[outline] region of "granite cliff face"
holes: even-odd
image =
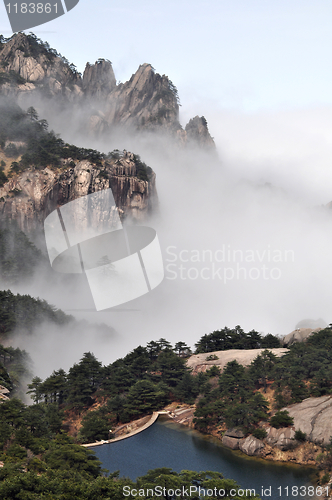
[[[131,152],[116,153],[117,157],[106,161],[102,167],[94,165],[86,160],[81,161],[63,160],[61,168],[57,169],[45,168],[40,170],[28,169],[18,175],[13,176],[0,189],[0,219],[16,220],[20,229],[28,233],[42,228],[44,220],[54,209],[82,196],[108,188],[112,188],[115,201],[122,219],[129,219],[135,222],[143,222],[157,205],[157,196],[155,184],[155,174],[150,170],[148,180],[139,179],[136,158]]]
[[[118,85],[108,97],[107,102],[107,110],[105,113],[105,121],[110,124],[118,123],[123,126],[127,126],[139,129],[152,129],[157,126],[176,131],[181,128],[178,119],[179,109],[175,87],[165,75],[161,76],[155,72],[150,64],[142,64],[128,82]]]
[[[150,64],[142,64],[128,82],[117,84],[111,62],[101,58],[94,64],[87,63],[83,77],[77,72],[75,66],[32,34],[28,35],[19,33],[8,39],[0,38],[0,95],[15,96],[19,104],[38,107],[41,98],[53,101],[50,105],[54,105],[71,110],[73,115],[79,110],[90,135],[109,134],[116,129],[133,132],[152,131],[159,131],[171,137],[180,145],[184,146],[188,144],[214,150],[214,142],[209,133],[205,118],[195,116],[183,130],[179,120],[179,101],[176,87],[167,76],[157,74]]]
[[[288,461],[292,461],[304,464],[317,464],[316,458],[318,454],[322,452],[325,446],[329,444],[332,433],[332,396],[323,396],[316,398],[311,397],[291,406],[284,408],[294,420],[293,426],[276,429],[270,426],[266,423],[262,423],[261,427],[265,429],[267,436],[262,440],[258,439],[251,435],[244,437],[243,433],[237,429],[230,429],[226,431],[222,439],[223,444],[232,449],[239,449],[248,455],[254,455],[271,460]],[[306,434],[306,440],[304,444],[295,439],[297,429]]]
[[[84,92],[86,96],[91,96],[96,97],[99,99],[103,99],[116,88],[116,81],[111,62],[103,59],[99,59],[94,65],[87,63],[83,74],[82,87]]]

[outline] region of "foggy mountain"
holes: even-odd
[[[207,123],[204,117],[196,117],[190,120],[184,130],[179,122],[179,99],[176,87],[167,76],[158,74],[150,64],[142,64],[128,82],[117,83],[110,60],[100,59],[94,64],[87,63],[82,77],[75,67],[48,45],[35,37],[32,33],[28,35],[18,33],[7,40],[2,37],[0,47],[0,82],[2,95],[14,96],[23,107],[35,106],[46,119],[50,120],[49,111],[60,114],[60,120],[65,120],[77,132],[92,137],[108,136],[114,134],[133,132],[161,131],[181,145],[195,144],[207,148],[214,149],[214,143],[208,131]]]
[[[304,171],[291,159],[280,160],[280,166],[266,160],[268,153],[260,160],[259,137],[257,130],[248,123],[246,133],[256,147],[256,155],[244,160],[243,143],[233,123],[222,131],[226,139],[238,153],[237,159],[231,161],[221,148],[219,161],[204,117],[196,117],[183,128],[180,124],[176,90],[167,77],[160,76],[148,65],[142,65],[129,82],[116,85],[111,64],[105,59],[87,67],[82,78],[68,62],[33,37],[20,34],[2,42],[1,94],[8,100],[11,95],[25,111],[31,105],[67,143],[72,142],[79,148],[94,148],[104,155],[115,149],[130,151],[139,156],[155,173],[159,204],[157,210],[142,210],[149,217],[143,222],[157,230],[162,249],[166,275],[163,283],[151,292],[117,308],[98,313],[91,310],[91,299],[83,281],[53,273],[51,281],[43,271],[36,271],[29,285],[17,282],[12,289],[15,293],[26,293],[41,297],[78,318],[97,323],[103,322],[115,329],[118,336],[102,340],[93,332],[83,332],[84,348],[78,335],[64,333],[60,349],[58,337],[50,327],[47,336],[38,334],[33,342],[20,339],[18,346],[29,350],[41,370],[59,369],[65,352],[68,357],[66,369],[82,355],[83,349],[92,351],[106,364],[138,345],[162,337],[174,342],[182,340],[191,345],[204,334],[225,326],[233,327],[239,324],[245,329],[282,335],[289,333],[299,321],[305,318],[329,320],[332,270],[330,263],[331,233],[331,213],[325,205],[331,200],[325,198],[329,190],[327,182],[316,183],[325,195],[320,197],[318,187],[316,193],[319,203],[313,203],[302,188],[304,177],[309,186],[315,177],[313,167]],[[41,182],[49,189],[56,185],[68,187],[69,198],[76,189],[75,171],[78,163],[65,168],[67,179],[63,184],[63,175],[43,174],[44,168],[34,171],[37,184]],[[19,196],[14,196],[7,214],[20,213]],[[220,138],[222,128],[214,118],[215,135]],[[27,173],[14,174],[10,182],[19,182]],[[0,195],[7,188],[5,183],[0,190]]]

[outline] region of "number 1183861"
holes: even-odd
[[[326,498],[329,492],[329,487],[315,486],[317,487],[311,486],[299,486],[301,487],[296,486],[288,487],[289,486],[283,487],[279,486],[277,489],[280,497],[282,498],[289,497],[306,497],[304,498],[313,497],[315,498],[324,496]]]
[[[57,14],[58,12],[58,3],[53,4],[49,3],[44,4],[42,3],[9,3],[5,5],[9,14],[19,14],[17,13],[26,14],[36,14],[34,13],[41,14],[45,13],[48,14],[54,13]]]

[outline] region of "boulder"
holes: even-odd
[[[231,437],[224,435],[222,439],[222,444],[223,444],[227,447],[232,449],[235,450],[239,448],[239,439],[232,437]]]
[[[227,436],[235,438],[240,439],[244,437],[244,434],[242,430],[237,428],[232,428],[230,429],[229,429],[225,432],[224,436]]]
[[[316,329],[308,328],[297,328],[297,329],[293,331],[287,335],[283,338],[283,344],[287,346],[297,342],[305,342],[309,336],[313,335],[312,334],[321,330],[321,328],[314,328]]]
[[[239,445],[239,449],[246,454],[250,456],[256,455],[260,455],[265,446],[263,442],[260,440],[251,435],[250,434],[247,438],[240,440]]]
[[[272,446],[277,447],[282,450],[286,450],[292,447],[295,443],[295,431],[293,427],[287,427],[278,429],[271,427],[266,428],[267,435],[266,440],[267,444]]]

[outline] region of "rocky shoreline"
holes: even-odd
[[[258,439],[251,435],[245,437],[242,431],[238,429],[230,429],[226,430],[221,427],[211,429],[206,433],[219,440],[222,445],[232,450],[241,452],[250,457],[276,462],[280,462],[311,467],[318,471],[317,456],[325,451],[323,444],[310,441],[300,442],[295,439],[295,426],[277,429],[264,424],[261,427],[266,429],[267,435],[263,440]],[[160,411],[153,414],[117,427],[114,431],[115,439],[82,445],[86,448],[114,442],[128,438],[143,431],[155,422],[161,413],[174,422],[194,429],[193,421],[195,409],[194,405],[172,403]],[[294,423],[298,423],[298,414],[303,415],[304,408],[318,408],[321,416],[324,412],[324,408],[328,410],[330,402],[332,405],[332,397],[326,396],[321,398],[309,398],[301,403],[289,407],[288,411],[294,415]],[[332,498],[332,477],[324,487],[329,486],[330,496],[320,497],[326,499]],[[320,419],[315,418],[315,422]]]

